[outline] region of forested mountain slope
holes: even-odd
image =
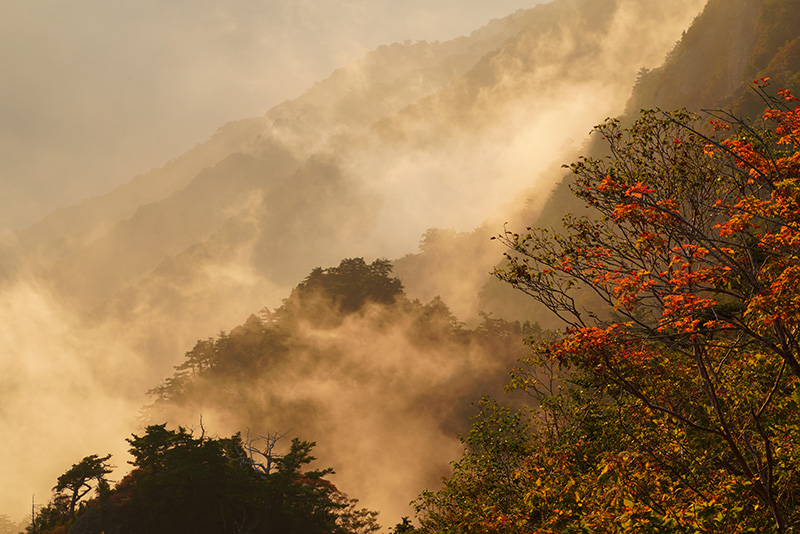
[[[773,90],[800,87],[800,59],[798,55],[800,4],[797,0],[765,0],[743,1],[711,0],[675,44],[662,65],[652,70],[641,69],[629,100],[626,112],[619,117],[625,125],[639,119],[639,109],[658,109],[668,111],[686,108],[698,112],[702,109],[728,111],[741,116],[758,118],[763,110],[763,100],[755,91],[754,80],[769,76]],[[555,170],[561,178],[541,212],[520,211],[508,228],[518,230],[527,226],[560,227],[562,217],[567,213],[583,213],[586,204],[572,193],[572,176]],[[491,310],[507,318],[522,317],[539,321],[543,326],[558,327],[563,325],[549,313],[503,284],[492,280],[482,290],[482,310]],[[584,156],[599,157],[608,155],[607,147],[596,135],[586,147]]]
[[[206,272],[237,272],[231,284],[257,287],[272,302],[309,269],[351,255],[397,257],[414,250],[421,235],[432,226],[474,229],[535,180],[536,173],[596,121],[617,110],[638,67],[657,64],[667,47],[701,3],[689,0],[665,7],[656,2],[562,0],[511,15],[465,37],[446,43],[406,43],[383,47],[337,72],[299,98],[270,110],[264,117],[232,123],[221,128],[212,139],[166,166],[108,195],[58,213],[19,235],[22,247],[33,253],[33,271],[44,277],[71,306],[90,310],[125,289],[124,305],[120,300],[111,309],[140,310],[179,305],[176,300],[208,291],[208,306],[219,301],[206,279]],[[161,273],[170,272],[169,288],[164,287]],[[538,137],[541,130],[556,130],[558,134]],[[640,35],[645,45],[630,46]]]
[[[484,296],[511,311],[508,286],[524,291],[516,311],[528,317],[552,317],[561,332],[534,340],[532,353],[513,374],[510,388],[526,391],[542,402],[532,413],[487,405],[465,440],[465,452],[441,487],[423,493],[416,502],[420,533],[465,532],[715,532],[790,533],[800,526],[798,474],[798,391],[798,224],[800,124],[796,51],[800,5],[793,1],[733,2],[711,0],[661,68],[640,76],[630,107],[689,106],[711,110],[704,113],[629,110],[626,116],[600,124],[583,158],[577,159],[542,213],[513,224],[499,238],[508,253],[497,274],[507,285],[484,289]],[[562,382],[542,380],[544,369]]]
[[[774,89],[766,77],[753,85],[765,108],[757,121],[722,112],[710,117],[686,112],[645,111],[629,128],[613,118],[595,128],[611,156],[582,158],[570,166],[573,194],[590,209],[579,216],[567,216],[560,227],[508,230],[498,238],[506,247],[506,260],[497,275],[559,318],[568,328],[533,339],[531,355],[513,372],[510,387],[531,393],[540,403],[528,412],[487,405],[465,441],[466,450],[441,488],[423,493],[416,503],[422,533],[490,531],[499,532],[738,532],[788,534],[800,524],[798,505],[798,378],[800,374],[800,296],[798,292],[800,220],[800,99],[787,89]]]
[[[347,493],[358,497],[369,507],[381,510],[390,523],[411,512],[406,505],[420,489],[436,483],[459,448],[455,436],[466,431],[476,403],[485,395],[502,395],[507,375],[514,362],[528,352],[522,338],[535,333],[536,327],[485,317],[476,328],[469,328],[458,321],[438,297],[425,304],[407,297],[399,280],[391,275],[392,264],[382,259],[369,264],[355,257],[332,267],[314,269],[277,310],[265,309],[229,331],[197,341],[172,374],[150,391],[153,401],[141,416],[148,425],[168,421],[173,425],[195,426],[201,413],[205,424],[227,434],[247,429],[254,436],[278,432],[318,443],[318,455],[337,471],[332,480]]]
[[[641,75],[629,105],[629,112],[636,112],[640,108],[680,109],[725,108],[753,117],[760,113],[761,102],[751,89],[752,80],[769,76],[775,85],[782,87],[793,87],[799,84],[800,46],[797,24],[800,3],[796,0],[759,0],[753,1],[731,0],[726,2],[711,1],[670,53],[664,65]]]

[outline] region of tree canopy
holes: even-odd
[[[74,516],[76,503],[94,489],[101,494],[108,491],[109,487],[106,476],[112,472],[112,468],[107,462],[112,455],[101,457],[95,455],[85,457],[80,463],[74,465],[66,472],[59,477],[54,490],[58,492],[71,492],[68,512],[70,516]]]
[[[150,421],[171,420],[186,413],[192,417],[210,410],[224,412],[229,420],[240,422],[240,428],[252,428],[266,420],[276,421],[272,427],[287,428],[301,424],[315,435],[319,435],[313,426],[326,406],[314,407],[314,418],[307,417],[308,404],[287,405],[286,398],[272,391],[285,387],[285,380],[297,384],[318,377],[348,381],[356,380],[368,387],[384,388],[383,366],[392,358],[382,353],[389,345],[394,353],[406,355],[399,364],[406,368],[394,378],[397,387],[404,388],[410,417],[433,404],[441,407],[441,424],[464,430],[468,429],[468,403],[488,393],[501,393],[507,374],[514,362],[527,352],[522,338],[534,331],[535,327],[484,315],[478,325],[471,329],[457,320],[443,300],[437,296],[427,303],[409,300],[398,279],[391,276],[391,264],[383,259],[368,263],[361,258],[343,260],[338,267],[316,268],[292,292],[281,307],[252,315],[242,324],[213,338],[199,340],[175,369],[175,373],[149,392],[156,400],[145,410]],[[446,388],[425,388],[411,382],[415,357],[424,357],[426,362],[450,370]],[[354,321],[358,339],[350,335],[334,338],[330,334],[347,320]],[[467,374],[474,365],[482,365],[481,376]],[[369,362],[356,361],[359,351],[369,353]]]
[[[348,498],[326,479],[331,469],[309,469],[308,465],[315,460],[311,453],[315,443],[293,439],[287,451],[279,455],[275,448],[263,452],[270,457],[272,467],[266,470],[256,468],[252,460],[258,446],[254,441],[244,442],[239,434],[227,438],[196,437],[186,428],[169,429],[163,424],[149,426],[142,435],[133,435],[129,440],[133,469],[113,489],[108,487],[73,513],[73,501],[62,490],[77,488],[80,495],[85,495],[85,481],[108,473],[106,462],[110,457],[89,456],[60,477],[54,498],[37,519],[35,532],[44,534],[114,532],[129,534],[158,532],[212,534],[250,532],[292,534],[366,534],[377,531],[376,513],[356,507],[356,501]]]
[[[498,237],[508,248],[506,265],[495,274],[543,304],[564,321],[567,330],[533,339],[534,354],[522,362],[512,377],[512,387],[526,390],[541,403],[513,462],[482,461],[486,456],[469,449],[439,493],[425,493],[417,503],[422,532],[791,532],[798,524],[799,394],[800,286],[800,111],[790,91],[768,95],[768,80],[762,78],[755,87],[768,103],[762,126],[716,111],[705,126],[695,114],[647,112],[628,130],[613,119],[595,129],[609,145],[610,157],[581,160],[572,166],[574,193],[589,205],[588,216],[566,216],[561,230],[528,228],[523,234],[509,231]],[[480,438],[496,445],[505,443],[518,423],[507,421],[474,427]]]
[[[323,268],[316,268],[294,289],[282,308],[282,312],[288,312],[315,298],[322,298],[334,305],[339,316],[355,312],[369,302],[384,304],[390,304],[397,298],[403,295],[403,286],[399,279],[391,276],[392,264],[388,260],[378,259],[368,264],[361,258],[343,259],[337,267]]]

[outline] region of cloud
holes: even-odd
[[[56,477],[72,464],[91,453],[118,452],[117,463],[124,467],[124,444],[121,440],[133,425],[147,373],[143,361],[127,347],[93,329],[76,325],[68,312],[50,299],[46,288],[30,282],[17,281],[5,284],[0,291],[0,320],[4,326],[0,346],[0,425],[3,429],[3,439],[0,443],[0,478],[5,482],[0,489],[0,510],[20,517],[29,507],[32,493],[40,504],[48,501]]]
[[[210,2],[189,1],[124,3],[81,0],[67,3],[51,0],[32,2],[5,2],[0,8],[0,61],[5,69],[0,84],[0,175],[4,184],[0,226],[26,226],[57,207],[64,207],[103,192],[181,153],[229,120],[261,115],[278,102],[295,96],[344,63],[389,40],[449,38],[482,25],[488,13],[498,16],[532,1],[510,0],[495,3],[491,10],[478,1],[468,10],[452,1],[439,7],[417,1],[401,7],[392,1],[332,0],[321,2],[278,0]]]

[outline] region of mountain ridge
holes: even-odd
[[[791,21],[800,20],[800,1],[796,0],[709,0],[667,55],[664,63],[655,69],[641,69],[624,111],[619,117],[622,124],[630,124],[638,118],[640,109],[656,109],[669,111],[686,108],[699,112],[703,109],[717,109],[758,120],[764,108],[764,102],[753,89],[754,77],[771,77],[773,88],[800,88],[800,31]],[[497,313],[507,318],[523,318],[541,321],[542,326],[557,328],[563,326],[541,307],[532,306],[531,300],[492,279],[481,289],[483,309]],[[565,213],[582,213],[586,204],[571,192],[571,177],[561,172],[552,194],[539,212],[533,211],[520,215],[509,228],[523,228],[527,226],[558,228]],[[597,139],[589,139],[582,155],[596,158],[605,157],[604,144]],[[769,66],[781,65],[777,71],[770,71]]]
[[[296,244],[311,239],[307,252],[318,257],[297,261],[281,238],[271,237],[257,245],[255,265],[263,267],[277,256],[296,273],[282,278],[286,288],[315,264],[335,262],[333,256],[320,256],[321,244],[339,243],[340,256],[364,254],[351,244],[356,235],[378,256],[398,257],[408,252],[428,227],[461,224],[468,219],[455,213],[469,208],[474,226],[481,223],[487,209],[474,203],[500,204],[505,189],[525,173],[534,156],[524,156],[517,165],[502,153],[526,130],[548,102],[555,100],[567,74],[557,66],[566,59],[585,58],[582,69],[598,63],[600,36],[612,29],[599,27],[591,39],[587,37],[599,21],[634,28],[618,11],[631,8],[635,3],[613,0],[592,3],[585,0],[564,0],[520,11],[459,39],[444,43],[407,43],[383,47],[337,71],[298,98],[276,106],[263,117],[228,123],[206,142],[169,164],[186,169],[184,173],[164,178],[169,172],[156,171],[114,191],[111,196],[128,199],[127,208],[114,201],[95,216],[103,200],[89,201],[88,213],[68,222],[69,209],[21,234],[21,239],[35,254],[40,269],[62,295],[76,306],[90,309],[145,275],[166,258],[177,259],[186,248],[208,240],[229,217],[237,218],[236,209],[213,205],[227,197],[238,170],[225,161],[224,152],[250,154],[253,170],[247,194],[239,194],[242,217],[251,218],[254,197],[261,197],[261,220],[270,224],[259,229],[260,235],[275,234],[283,223]],[[386,220],[387,206],[417,187],[425,203],[449,196],[460,206],[438,221],[422,212],[410,199],[394,206]],[[442,165],[480,149],[488,138],[496,145],[471,163],[469,182],[458,183]],[[340,197],[312,208],[307,201],[293,200],[303,182],[312,190],[323,186]],[[298,163],[310,157],[311,165],[300,163],[296,173],[264,156],[269,152],[289,151]],[[218,192],[203,202],[189,193],[202,187],[190,183],[197,180],[217,183]],[[131,191],[153,180],[160,185],[134,210]],[[412,225],[392,241],[381,236],[396,232],[396,219],[404,218]],[[498,188],[481,184],[491,172],[504,177]],[[289,222],[294,218],[319,221],[320,229]],[[206,210],[208,220],[190,216],[182,225],[181,214]],[[342,210],[333,205],[357,199],[367,203]],[[282,199],[263,193],[281,183]],[[540,93],[537,102],[525,102],[525,94]],[[505,164],[499,173],[492,170],[492,159]],[[350,233],[335,228],[338,217],[343,220]],[[583,91],[610,91],[590,83]],[[559,43],[570,43],[566,57],[558,48]],[[284,206],[293,204],[298,212],[288,214]],[[100,218],[102,227],[85,231]],[[523,154],[526,148],[520,145],[511,154]],[[561,120],[548,110],[550,122]],[[124,264],[109,268],[127,255]],[[548,81],[532,82],[543,74]],[[320,170],[315,179],[310,169]],[[681,5],[699,4],[688,0]]]
[[[797,61],[792,68],[790,58],[799,58],[797,29],[791,25],[800,12],[800,3],[796,0],[731,0],[727,2],[710,0],[692,25],[670,53],[665,64],[641,76],[628,107],[627,114],[637,112],[639,108],[656,107],[667,110],[683,108],[698,110],[705,108],[724,108],[754,118],[761,112],[762,103],[750,88],[751,80],[769,76],[778,87],[799,83]],[[714,69],[709,71],[707,65],[714,65]]]

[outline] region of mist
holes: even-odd
[[[640,67],[656,68],[702,6],[703,0],[594,2],[599,15],[582,12],[580,0],[561,1],[558,9],[522,12],[469,35],[490,20],[539,3],[511,1],[470,6],[454,1],[427,8],[420,3],[356,2],[228,3],[224,6],[142,3],[124,9],[86,0],[70,8],[41,4],[0,7],[4,59],[11,67],[2,84],[0,141],[2,225],[20,230],[5,233],[0,259],[0,311],[4,325],[0,363],[0,425],[8,437],[0,448],[0,512],[18,518],[29,512],[31,494],[44,503],[58,475],[85,455],[113,453],[121,474],[126,470],[125,438],[138,429],[147,391],[168,376],[196,341],[231,329],[262,307],[275,308],[314,267],[336,265],[343,257],[394,258],[408,295],[426,302],[440,294],[460,321],[477,324],[479,291],[502,253],[487,240],[508,220],[540,207],[561,175],[560,165],[576,158],[592,125],[622,112]],[[311,358],[306,373],[269,384],[272,402],[326,404],[326,412],[310,426],[322,464],[334,463],[343,490],[386,512],[386,527],[424,487],[433,485],[459,450],[455,427],[418,408],[431,391],[452,386],[454,375],[472,395],[470,376],[485,375],[490,356],[466,351],[459,368],[449,367],[456,354],[432,355],[410,343],[402,320],[372,344],[351,344],[375,332],[374,317],[366,313],[327,331],[309,328],[304,338],[310,347],[332,347],[347,356],[348,368],[315,367]],[[202,413],[210,431],[221,435],[249,427],[262,432],[286,430],[289,420],[224,416],[210,408]],[[380,485],[360,464],[365,455],[382,469]],[[199,406],[170,416],[187,425],[197,421]],[[436,245],[422,237],[433,227],[451,236]],[[364,382],[346,370],[363,369]]]
[[[145,410],[149,422],[167,421],[196,428],[198,414],[203,414],[204,428],[227,434],[238,432],[254,437],[282,431],[289,435],[281,445],[285,448],[290,437],[316,441],[319,465],[336,470],[332,479],[342,491],[360,499],[362,505],[381,511],[381,521],[386,527],[413,513],[408,504],[423,487],[434,487],[461,447],[456,435],[466,433],[473,403],[485,395],[502,395],[504,380],[512,364],[526,352],[520,325],[490,322],[475,330],[464,330],[438,299],[424,305],[411,302],[401,295],[393,304],[367,303],[353,312],[344,312],[326,297],[299,298],[293,295],[290,307],[249,319],[225,336],[203,342],[194,348],[193,356],[211,357],[211,371],[185,370],[163,383],[154,403]],[[353,288],[354,295],[364,288]],[[280,332],[280,342],[273,335]]]
[[[102,193],[186,151],[227,121],[261,115],[279,102],[293,98],[337,68],[380,45],[403,40],[447,40],[468,33],[490,20],[536,4],[538,0],[504,0],[492,3],[447,1],[438,3],[349,0],[306,2],[271,0],[214,3],[145,1],[132,4],[83,0],[69,4],[50,0],[39,2],[7,2],[0,6],[0,57],[5,68],[0,87],[0,227],[23,228],[57,208],[63,208]]]
[[[0,476],[4,482],[0,490],[0,505],[3,512],[18,519],[30,510],[32,493],[39,504],[47,502],[56,476],[85,455],[87,448],[119,453],[117,464],[124,468],[124,443],[119,440],[136,424],[136,416],[142,403],[141,388],[148,371],[139,355],[107,335],[75,323],[73,315],[51,298],[46,288],[33,282],[19,280],[4,285],[0,305],[0,316],[3,326],[3,355],[0,361],[0,390],[2,394],[0,413],[4,435],[0,448]]]

